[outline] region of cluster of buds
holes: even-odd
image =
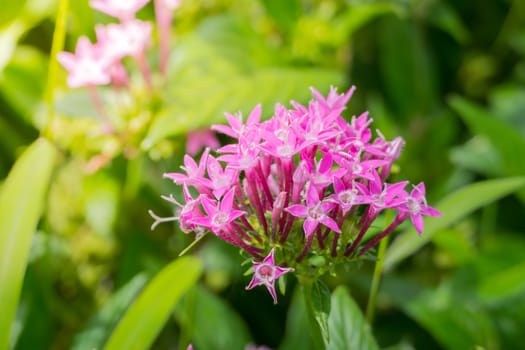
[[[205,149],[198,162],[186,154],[182,171],[163,175],[182,187],[185,201],[179,204],[172,195],[162,197],[178,206],[175,217],[161,218],[150,212],[155,219],[153,228],[160,222],[177,220],[183,232],[195,232],[198,236],[208,232],[240,248],[254,259],[254,275],[247,289],[264,284],[276,303],[275,281],[282,275],[293,270],[298,274],[315,276],[336,264],[360,258],[407,219],[411,220],[418,233],[423,232],[423,215],[440,216],[439,212],[426,204],[424,183],[420,183],[407,192],[408,181],[387,183],[393,164],[400,154],[404,143],[400,136],[388,142],[378,130],[378,137],[373,139],[370,125],[372,121],[366,113],[353,117],[349,123],[341,115],[354,91],[354,86],[342,95],[332,88],[326,98],[313,88],[313,98],[306,107],[293,101],[291,110],[278,104],[271,119],[261,122],[261,105],[254,108],[244,123],[241,114],[226,114],[229,125],[214,125],[213,129],[232,138],[235,142],[218,149],[215,156]],[[387,228],[373,237],[366,235],[378,215],[387,208],[398,212]],[[318,262],[312,267],[313,260],[323,262],[321,267]]]

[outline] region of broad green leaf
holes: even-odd
[[[455,96],[450,99],[450,104],[454,110],[458,113],[468,126],[473,133],[481,135],[487,138],[492,145],[496,148],[502,161],[503,171],[507,176],[525,175],[525,140],[521,134],[514,128],[506,124],[490,114],[484,109],[469,101],[458,96]],[[519,192],[521,199],[525,201],[525,190]]]
[[[175,310],[175,317],[182,327],[185,334],[193,344],[195,349],[209,350],[220,349],[243,350],[247,344],[252,342],[248,328],[240,316],[224,301],[202,287],[196,286],[196,288],[187,294],[182,303],[178,304]]]
[[[330,334],[330,340],[326,345],[326,349],[331,350],[363,349],[372,350],[379,348],[372,334],[370,326],[366,322],[362,313],[358,306],[349,295],[348,290],[344,287],[339,287],[332,293],[330,315],[328,319],[328,323]]]
[[[175,260],[161,270],[145,288],[123,317],[112,334],[105,347],[106,350],[119,350],[123,349],[134,350],[144,350],[149,348],[168,319],[175,305],[184,293],[188,291],[197,281],[201,273],[202,268],[199,260],[189,255]]]
[[[294,350],[298,349],[305,350],[315,350],[315,344],[311,337],[310,332],[304,332],[309,327],[308,320],[308,315],[305,306],[304,296],[300,288],[295,288],[290,307],[288,308],[285,334],[279,350]]]
[[[104,344],[110,336],[111,332],[130,304],[147,282],[147,277],[143,274],[139,274],[113,294],[106,302],[93,318],[89,321],[82,331],[75,336],[71,349],[74,350],[81,350],[94,348],[97,349],[102,348]]]
[[[387,271],[391,269],[402,260],[417,251],[428,242],[436,232],[452,224],[480,208],[520,189],[525,185],[525,177],[514,177],[508,178],[482,181],[465,187],[447,196],[438,203],[435,207],[444,215],[441,217],[429,217],[425,218],[425,227],[421,236],[418,236],[413,228],[401,234],[392,244],[388,249],[385,258],[385,270]]]
[[[52,173],[56,151],[53,145],[45,139],[40,139],[35,141],[19,158],[10,172],[2,187],[0,194],[0,307],[0,349],[7,349],[9,343],[11,328],[18,303],[22,284],[26,268],[32,238],[44,206],[45,196]]]

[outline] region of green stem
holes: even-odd
[[[385,256],[386,248],[388,245],[389,236],[387,236],[381,240],[379,244],[378,259],[376,262],[373,277],[370,293],[366,309],[366,318],[369,324],[372,325],[374,317],[376,302],[383,270],[384,256]]]
[[[63,52],[66,34],[66,20],[69,0],[59,0],[58,8],[54,31],[51,51],[49,59],[47,81],[44,93],[44,98],[48,109],[47,118],[43,133],[45,136],[50,137],[52,132],[52,128],[54,116],[54,94],[57,83],[57,79],[59,67],[59,64],[56,58],[59,52]]]

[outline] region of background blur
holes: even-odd
[[[275,102],[308,101],[310,85],[326,94],[331,84],[343,91],[352,85],[358,86],[346,116],[369,110],[374,124],[389,140],[400,134],[407,141],[399,163],[401,179],[426,183],[429,205],[462,187],[481,180],[525,175],[525,2],[520,0],[395,0],[391,1],[353,0],[216,0],[184,1],[176,12],[169,78],[154,99],[125,102],[103,94],[111,113],[118,114],[123,134],[118,138],[95,134],[94,109],[84,89],[70,90],[65,85],[66,72],[60,69],[53,123],[47,120],[44,94],[57,5],[57,0],[6,0],[0,12],[0,178],[5,178],[19,155],[45,128],[61,151],[45,201],[45,211],[33,240],[14,332],[14,349],[87,349],[104,342],[121,313],[146,282],[193,240],[170,222],[151,231],[148,209],[167,217],[175,209],[159,197],[163,194],[181,195],[170,181],[161,179],[164,172],[179,170],[187,134],[223,120],[223,112],[248,112],[261,101],[265,117],[271,116]],[[430,243],[386,273],[380,293],[373,330],[381,347],[392,349],[467,349],[476,344],[487,349],[516,349],[522,347],[525,318],[525,190],[490,203],[433,235]],[[209,236],[190,251],[205,262],[203,283],[191,295],[197,299],[197,314],[193,320],[186,317],[184,305],[179,306],[155,343],[155,349],[176,349],[182,335],[193,339],[197,349],[241,348],[248,342],[283,349],[311,349],[305,330],[304,311],[293,283],[275,307],[263,288],[246,292],[247,276],[238,251]],[[66,48],[72,51],[80,34],[94,38],[94,24],[114,21],[88,7],[88,0],[76,0],[69,3]],[[366,305],[374,263],[351,267],[326,281],[331,287],[344,282],[360,305]],[[154,19],[151,3],[139,13],[142,19]],[[156,38],[152,38],[151,63],[156,61]]]

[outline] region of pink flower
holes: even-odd
[[[134,19],[123,23],[117,24],[113,23],[105,26],[101,25],[96,26],[97,39],[103,49],[103,52],[109,61],[118,61],[126,56],[137,56],[142,54],[146,49],[151,39],[152,27],[151,23]]]
[[[62,52],[58,54],[57,59],[69,73],[67,80],[68,85],[73,88],[87,86],[104,85],[109,84],[111,80],[109,68],[111,62],[106,59],[99,44],[92,44],[87,37],[82,36],[78,40],[74,54],[67,52]]]
[[[194,130],[187,133],[186,150],[189,155],[194,156],[204,148],[207,147],[213,150],[217,149],[220,145],[215,133],[210,129],[205,128],[205,129]]]
[[[148,0],[90,0],[90,6],[97,10],[119,19],[124,22],[130,20],[134,18],[136,13],[150,1]]]
[[[254,268],[254,274],[251,281],[245,289],[249,290],[259,285],[264,285],[267,289],[271,295],[274,301],[274,304],[277,304],[277,298],[275,290],[275,282],[279,277],[288,272],[293,271],[293,268],[285,268],[275,265],[274,258],[274,250],[273,248],[266,258],[261,262],[253,262]]]
[[[219,203],[205,196],[201,196],[201,203],[207,215],[207,216],[194,218],[190,221],[195,224],[209,228],[213,232],[217,234],[224,230],[227,230],[230,223],[246,213],[242,211],[233,209],[234,191],[232,188],[231,190],[227,192]]]
[[[311,236],[320,223],[328,227],[334,231],[340,233],[340,229],[337,224],[328,214],[336,205],[335,203],[328,201],[321,201],[315,187],[310,186],[306,200],[306,205],[295,204],[285,209],[289,213],[297,217],[301,217],[305,218],[303,226],[305,235],[307,238]]]
[[[430,216],[441,216],[442,214],[437,210],[432,207],[428,206],[425,197],[425,185],[421,182],[413,188],[410,194],[405,198],[405,203],[399,206],[398,209],[400,212],[404,212],[408,214],[417,232],[420,234],[422,233],[424,225],[423,219],[423,215]]]

